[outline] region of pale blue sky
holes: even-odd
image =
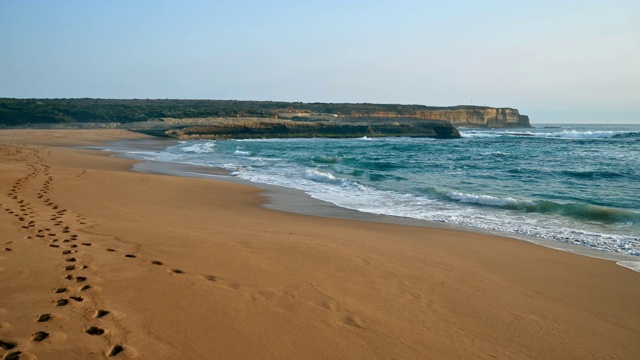
[[[393,103],[447,106],[465,104],[513,107],[530,116],[533,123],[560,122],[640,123],[640,1],[390,1],[46,1],[0,0],[0,97],[174,98]]]

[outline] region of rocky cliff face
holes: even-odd
[[[474,107],[475,106],[459,106],[456,107],[419,110],[409,113],[396,113],[384,111],[371,113],[353,112],[347,115],[351,117],[406,117],[448,121],[456,127],[474,127],[497,128],[509,127],[516,128],[531,127],[528,116],[519,114],[518,109],[506,108]]]
[[[518,110],[509,108],[463,108],[461,109],[438,111],[426,111],[420,114],[420,117],[425,118],[442,120],[446,120],[450,122],[455,126],[484,127],[492,128],[513,127],[530,127],[528,116],[524,115],[520,115]]]
[[[222,119],[212,119],[202,125],[177,127],[164,132],[165,136],[181,139],[212,139],[285,138],[316,137],[329,137],[336,138],[397,136],[420,137],[428,137],[444,139],[459,138],[460,134],[449,122],[433,120],[399,118],[343,118],[332,121],[321,121],[311,122],[265,119],[238,120]]]

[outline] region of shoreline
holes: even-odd
[[[305,215],[341,219],[363,221],[401,225],[453,230],[511,238],[515,240],[528,242],[551,249],[563,251],[584,256],[613,261],[617,264],[633,271],[640,272],[640,257],[619,253],[610,252],[585,246],[514,233],[496,231],[449,223],[387,215],[379,215],[341,207],[330,202],[314,198],[301,190],[275,185],[252,182],[232,175],[230,171],[224,169],[197,165],[154,161],[139,158],[125,152],[132,150],[151,150],[162,149],[177,141],[169,139],[153,139],[149,141],[126,140],[122,142],[116,142],[94,148],[118,153],[113,156],[129,159],[135,159],[141,161],[132,165],[132,170],[146,173],[150,173],[228,181],[258,188],[264,190],[261,194],[265,199],[263,207],[271,209]]]
[[[113,359],[198,359],[221,358],[304,359],[350,358],[355,359],[477,359],[601,358],[636,359],[640,353],[640,276],[608,261],[551,249],[501,236],[449,229],[311,216],[264,208],[264,190],[207,175],[207,179],[130,171],[136,160],[111,157],[112,153],[78,148],[126,138],[149,139],[141,135],[114,131],[0,131],[0,283],[4,284],[0,305],[0,358],[19,352],[20,358],[98,359],[114,355]]]

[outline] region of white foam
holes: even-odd
[[[320,171],[316,169],[307,169],[304,174],[304,178],[314,181],[319,182],[335,184],[343,182],[341,179],[336,178],[333,174],[325,172]]]
[[[640,272],[640,261],[618,261],[616,264],[627,268],[637,272]]]
[[[501,133],[505,135],[522,136],[534,136],[538,133],[531,132],[529,131],[525,131],[517,132],[508,131],[506,132]]]
[[[473,131],[467,132],[465,131],[460,133],[463,138],[489,138],[498,137],[503,135],[505,134],[497,132],[489,131]]]
[[[532,135],[546,137],[555,138],[578,139],[590,139],[607,138],[611,138],[615,136],[627,133],[629,132],[624,131],[587,131],[567,130],[559,132],[535,133],[531,133]]]
[[[215,151],[215,142],[211,141],[207,141],[209,142],[196,143],[190,146],[184,147],[181,148],[181,151],[186,152],[201,154],[206,153],[211,153]]]
[[[246,156],[250,156],[251,154],[250,152],[246,151],[239,150],[235,150],[234,154],[237,155]]]
[[[533,203],[522,200],[515,199],[510,197],[504,198],[486,195],[482,195],[468,194],[457,192],[444,192],[443,194],[452,200],[456,200],[463,203],[467,203],[491,206],[502,207],[516,206],[522,204],[530,205]]]
[[[606,130],[596,131],[564,130],[555,132],[527,131],[515,132],[511,131],[491,130],[463,130],[460,135],[464,138],[488,138],[504,136],[525,136],[550,138],[573,139],[603,139],[612,138],[616,136],[634,133],[629,131],[604,131]]]
[[[332,139],[320,138],[264,138],[266,139],[260,138],[256,138],[254,139],[239,139],[227,140],[225,141],[242,142],[247,142],[252,143],[250,142],[269,143],[286,143],[307,142],[326,141]]]

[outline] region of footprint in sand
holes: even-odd
[[[150,262],[152,263],[150,264],[157,265],[163,265],[163,262],[155,260]]]
[[[130,258],[136,258],[136,255],[130,254],[126,254],[125,257]]]
[[[32,340],[38,342],[40,342],[46,339],[49,335],[49,333],[42,331],[40,331],[33,334],[32,335]]]
[[[21,351],[17,351],[9,353],[5,356],[4,360],[19,360],[22,353]]]
[[[184,274],[186,273],[182,270],[178,269],[172,269],[168,271],[172,274]]]
[[[118,345],[113,346],[111,350],[108,352],[107,356],[112,357],[117,355],[123,351],[124,351],[124,347],[123,346],[118,344]]]
[[[49,321],[53,318],[51,314],[40,314],[39,316],[38,314],[37,322],[45,322]]]
[[[87,334],[95,336],[99,336],[104,334],[105,330],[101,328],[94,326],[92,326],[85,330],[85,331]]]
[[[101,318],[111,313],[109,312],[111,311],[101,309],[97,311],[94,317],[97,318]]]
[[[0,340],[0,348],[1,348],[7,351],[10,350],[14,349],[17,345],[17,343],[11,341],[5,340]]]

